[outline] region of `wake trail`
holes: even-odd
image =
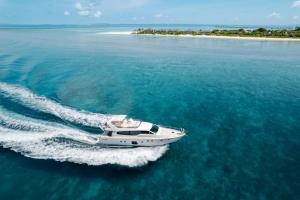
[[[106,115],[95,113],[79,110],[74,109],[60,104],[43,96],[39,96],[33,93],[27,89],[17,86],[4,83],[0,83],[0,94],[34,110],[46,113],[51,114],[64,120],[72,122],[83,125],[95,127],[99,127],[101,128],[103,124],[105,124],[110,117],[110,115]]]
[[[54,122],[31,118],[6,109],[0,105],[0,145],[4,148],[8,148],[25,156],[36,159],[50,159],[63,162],[71,162],[81,164],[92,165],[96,166],[100,165],[113,164],[131,167],[136,167],[145,165],[150,162],[158,159],[168,150],[168,146],[154,147],[122,148],[109,148],[92,144],[93,140],[94,134],[90,134],[70,126]],[[27,89],[17,86],[4,83],[0,83],[0,94],[5,96],[32,109],[52,114],[65,120],[91,126],[104,123],[108,116],[84,111],[80,111],[67,107],[46,98],[34,94]]]

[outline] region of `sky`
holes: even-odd
[[[101,23],[124,24],[156,24],[160,23],[177,24],[215,24],[258,25],[295,25],[300,24],[300,0],[0,0],[0,24],[94,24]]]

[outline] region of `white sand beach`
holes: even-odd
[[[151,34],[137,34],[140,35],[154,36],[163,37],[176,37],[193,38],[199,38],[216,39],[226,39],[243,40],[249,40],[266,41],[295,41],[300,42],[300,39],[296,38],[274,38],[256,37],[247,37],[229,36],[222,36],[204,35],[169,35]],[[133,32],[132,34],[134,34]]]
[[[130,34],[137,35],[149,36],[160,37],[174,37],[193,38],[214,39],[226,39],[243,40],[247,40],[266,41],[283,41],[300,42],[300,39],[296,38],[273,38],[255,37],[247,37],[229,36],[221,36],[203,35],[188,35],[190,34],[182,35],[169,35],[151,34],[136,34],[135,32],[127,31],[116,31],[114,32],[100,32],[96,34],[120,35],[132,35]]]

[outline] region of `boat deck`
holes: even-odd
[[[122,121],[112,121],[111,124],[118,128],[138,128],[140,126],[141,122],[142,121],[138,121],[130,120],[130,119],[128,120],[126,119]]]

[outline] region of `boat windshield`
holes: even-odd
[[[158,132],[159,128],[157,125],[153,125],[151,129],[150,130],[151,132],[156,133]]]

